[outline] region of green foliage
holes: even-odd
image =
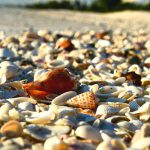
[[[119,11],[122,10],[150,10],[150,4],[144,5],[140,5],[132,3],[122,3],[122,0],[94,0],[91,5],[87,5],[84,3],[82,3],[78,0],[77,0],[74,2],[67,0],[58,1],[52,0],[54,1],[49,1],[46,3],[39,3],[31,5],[26,6],[26,8],[43,9],[66,9],[73,10],[86,11],[103,12]]]

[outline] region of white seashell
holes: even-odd
[[[131,146],[131,148],[139,149],[142,150],[148,148],[150,145],[150,137],[144,137],[146,138],[137,139]]]
[[[41,78],[47,71],[48,70],[42,69],[38,70],[36,70],[34,76],[34,81],[35,81]]]
[[[77,95],[78,94],[74,91],[68,91],[70,92],[66,92],[58,96],[52,100],[52,104],[59,105],[65,105],[67,100]]]
[[[17,109],[13,108],[10,110],[9,111],[9,118],[13,120],[18,120],[22,119],[21,116],[21,114]]]
[[[0,76],[1,78],[4,74],[6,77],[6,79],[10,79],[14,77],[15,77],[20,74],[20,71],[18,66],[12,62],[6,61],[2,61],[4,62],[0,63]]]
[[[145,59],[144,63],[147,64],[145,63],[150,63],[150,57],[149,57]]]
[[[75,132],[76,136],[86,139],[89,139],[95,142],[99,142],[102,141],[101,135],[100,134],[98,130],[88,125],[82,125],[84,126],[79,126],[76,130]]]
[[[110,114],[114,114],[120,111],[118,110],[120,109],[107,105],[100,105],[97,107],[96,114],[97,115],[101,115]]]
[[[138,96],[142,95],[143,91],[143,89],[139,87],[133,86],[127,86],[125,87],[126,91],[131,91],[134,95]]]
[[[9,103],[5,103],[4,105],[0,107],[0,121],[8,121],[9,119],[9,110],[13,108],[13,106]]]
[[[141,74],[142,72],[141,67],[140,69],[139,65],[135,64],[133,65],[128,68],[128,72],[135,72],[137,74]]]
[[[90,89],[91,92],[96,93],[98,91],[99,87],[99,85],[97,84],[95,84],[91,86]]]
[[[116,92],[116,91],[120,90],[120,91],[125,89],[119,86],[104,86],[105,87],[101,87],[99,90],[99,92],[103,94]]]
[[[139,109],[133,112],[131,112],[131,114],[136,115],[138,115],[140,119],[140,120],[145,121],[147,121],[150,117],[150,102],[146,102],[146,103],[142,105]]]
[[[103,47],[107,47],[111,46],[111,42],[107,40],[99,39],[97,43],[96,44],[96,48]]]
[[[96,150],[126,150],[127,147],[126,146],[121,140],[117,139],[113,139],[109,141],[104,141],[97,146]]]
[[[22,102],[18,104],[18,108],[21,110],[32,111],[36,110],[34,108],[34,105],[32,103],[28,102]]]
[[[120,77],[118,78],[114,81],[114,85],[122,85],[126,80],[126,78],[124,77]]]
[[[64,68],[69,66],[69,61],[67,60],[61,61],[63,60],[53,60],[49,62],[48,61],[47,66],[52,69],[57,68]]]
[[[45,141],[44,146],[44,150],[54,150],[54,149],[56,145],[61,143],[61,140],[56,136],[54,136],[49,138]]]
[[[42,124],[40,123],[45,124],[49,123],[55,119],[55,115],[52,111],[48,110],[50,111],[46,111],[38,113],[33,113],[31,116],[27,117],[26,116],[26,121],[31,123],[38,124]]]
[[[16,97],[18,98],[14,98],[6,99],[14,106],[18,105],[20,103],[24,102],[28,102],[34,104],[38,103],[37,102],[37,101],[31,98],[27,97]]]

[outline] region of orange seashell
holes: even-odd
[[[90,92],[87,92],[80,94],[70,99],[66,102],[69,106],[78,108],[89,109],[95,109],[97,105],[96,99],[96,95],[95,97],[94,93]]]
[[[72,40],[66,39],[62,39],[58,41],[56,45],[57,45],[58,48],[61,48],[65,50],[70,51],[74,49],[75,49],[75,48],[72,42],[70,41]]]
[[[77,83],[75,79],[72,79],[72,77],[69,73],[65,68],[57,68],[59,69],[54,69],[56,70],[46,72],[40,79],[34,82],[31,82],[23,86],[29,95],[35,98],[43,99],[47,98],[45,97],[52,94],[61,94],[65,92],[73,90],[76,86],[76,82]]]

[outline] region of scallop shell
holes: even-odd
[[[100,105],[97,107],[96,114],[96,115],[100,115],[113,114],[117,114],[115,113],[119,112],[119,108],[117,108],[107,105]]]

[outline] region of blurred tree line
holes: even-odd
[[[68,9],[72,10],[87,11],[104,12],[114,11],[127,10],[150,10],[150,3],[148,4],[143,5],[132,3],[123,3],[122,0],[94,0],[91,4],[87,4],[82,2],[79,0],[72,0],[74,1],[68,0],[63,0],[59,1],[53,0],[48,0],[48,2],[46,3],[38,3],[31,5],[26,6],[27,8],[44,9],[50,9],[48,8],[55,9]]]

